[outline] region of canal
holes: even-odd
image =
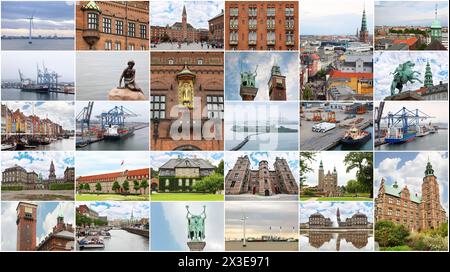
[[[106,251],[149,251],[149,239],[145,237],[135,234],[130,233],[124,230],[118,229],[114,229],[109,231],[112,237],[103,239],[105,245],[104,249],[96,249],[95,250]],[[83,249],[84,250],[93,250],[95,249]],[[77,246],[77,250],[79,250],[78,245]]]
[[[75,147],[75,145],[74,138],[72,137],[73,138],[56,140],[47,145],[40,145],[34,148],[30,149],[31,150],[36,150],[55,151],[73,151]]]

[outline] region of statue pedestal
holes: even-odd
[[[108,97],[109,100],[115,100],[128,101],[132,100],[136,101],[137,100],[141,101],[143,100],[147,100],[145,96],[145,95],[140,92],[132,91],[126,88],[114,88],[109,92]]]
[[[188,248],[189,246],[190,251],[203,251],[204,248],[206,244],[206,242],[197,242],[189,241],[191,242],[187,242]]]
[[[250,87],[240,86],[240,95],[243,101],[249,101],[254,100],[254,99],[257,94],[258,88],[252,87]]]
[[[396,101],[403,100],[423,100],[423,99],[419,94],[414,91],[405,91],[407,92],[402,92],[398,94],[390,96],[385,97],[384,101],[385,100],[398,100]]]

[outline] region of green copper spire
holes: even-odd
[[[429,159],[428,160],[425,172],[425,176],[434,176],[434,171],[430,162]]]
[[[437,5],[436,3],[435,10],[435,18],[431,26],[431,39],[441,41],[442,39],[442,27],[437,15]]]
[[[432,73],[430,65],[428,61],[427,62],[425,74],[424,87],[432,87],[433,85]]]
[[[366,16],[365,9],[364,7],[362,19],[360,32],[364,32],[367,31],[367,21]]]
[[[319,168],[323,169],[321,168],[323,168],[323,163],[321,159]]]

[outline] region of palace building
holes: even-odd
[[[74,229],[72,225],[64,222],[64,218],[61,214],[57,218],[57,224],[53,228],[52,232],[45,237],[43,241],[40,242],[36,249],[38,251],[70,251],[74,250],[75,243],[74,240]]]
[[[129,191],[133,193],[137,193],[146,195],[149,191],[149,186],[146,188],[140,188],[137,192],[134,188],[134,181],[137,181],[140,185],[145,179],[148,183],[150,177],[150,173],[149,168],[141,168],[143,169],[127,170],[116,172],[93,175],[84,176],[80,176],[76,178],[77,186],[77,190],[79,193],[90,192],[113,193],[122,193],[126,191],[123,188],[123,184],[126,180],[129,184]],[[84,188],[85,189],[80,190],[80,184],[84,185],[89,184],[88,189]],[[101,187],[100,191],[95,190],[98,182]],[[113,189],[116,181],[120,188]]]
[[[150,109],[151,123],[150,131],[152,140],[151,145],[152,150],[223,150],[223,119],[224,99],[223,95],[224,71],[224,60],[222,52],[154,52],[151,56],[151,105]]]
[[[324,217],[321,213],[317,212],[315,213],[314,213],[309,216],[308,223],[309,228],[321,228],[332,227],[333,223],[330,218],[326,217]]]
[[[76,50],[148,50],[149,46],[149,36],[148,32],[149,18],[149,1],[76,1]]]
[[[246,155],[238,158],[233,168],[229,170],[225,178],[225,191],[227,195],[249,194],[267,196],[278,194],[298,194],[298,186],[286,159],[278,157],[276,157],[273,167],[273,170],[270,170],[268,161],[264,160],[260,161],[259,164],[258,169],[251,169],[251,165],[249,157]]]
[[[171,159],[159,167],[159,186],[158,191],[163,192],[189,192],[194,191],[192,187],[196,182],[209,175],[213,174],[215,170],[215,166],[205,159],[197,158],[174,158],[176,159]]]
[[[377,197],[375,200],[375,217],[376,221],[386,220],[391,221],[397,224],[402,224],[411,231],[424,231],[437,228],[448,221],[446,213],[440,202],[440,191],[439,184],[433,170],[431,163],[429,161],[426,166],[425,175],[422,181],[422,194],[412,193],[407,186],[400,188],[396,182],[390,186],[382,178]]]
[[[298,1],[225,1],[225,33],[226,37],[225,42],[227,50],[298,50],[298,40],[299,35],[298,28],[299,23],[298,18]]]
[[[317,188],[320,193],[327,197],[333,197],[340,196],[340,190],[338,186],[338,176],[335,166],[332,173],[329,171],[325,174],[322,160],[321,159],[318,174],[318,184]]]
[[[74,167],[66,167],[64,171],[64,176],[59,178],[56,177],[55,165],[52,160],[49,169],[49,174],[47,179],[43,179],[41,174],[36,173],[34,170],[28,171],[21,166],[17,165],[5,169],[2,173],[2,186],[22,186],[25,190],[48,189],[53,184],[74,183],[74,174],[75,170]]]
[[[337,222],[339,227],[342,228],[367,228],[373,224],[368,223],[368,219],[367,215],[362,213],[358,212],[354,214],[349,218],[346,218],[345,221],[341,221],[340,212],[339,207],[336,212]]]

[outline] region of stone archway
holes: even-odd
[[[266,196],[270,196],[270,193],[268,189],[267,188],[264,192],[265,197]]]

